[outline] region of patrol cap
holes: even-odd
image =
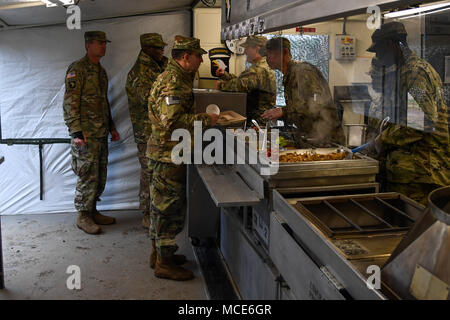
[[[276,37],[267,41],[266,45],[266,49],[269,50],[281,50],[284,48],[286,48],[290,50],[290,42],[287,38],[281,37]]]
[[[163,41],[163,40],[161,35],[157,33],[145,33],[147,34],[142,34],[140,37],[140,41],[141,47],[154,47],[163,48],[168,44]]]
[[[208,52],[206,51],[200,47],[200,40],[196,38],[189,37],[185,37],[180,35],[177,35],[176,37],[175,35],[173,49],[186,50],[188,50],[201,53],[201,54],[205,54]]]
[[[402,23],[394,21],[384,24],[372,34],[372,45],[366,50],[369,52],[376,52],[375,49],[376,45],[381,42],[388,39],[398,41],[402,41],[402,42],[406,41],[407,35],[406,29]]]
[[[267,38],[263,36],[259,36],[255,35],[257,36],[251,36],[247,37],[246,41],[242,44],[239,46],[246,48],[244,47],[253,46],[258,46],[264,48],[267,42]]]
[[[86,42],[88,41],[97,40],[99,41],[112,42],[106,38],[106,36],[105,32],[99,31],[89,31],[84,33],[84,37]]]

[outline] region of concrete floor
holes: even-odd
[[[178,252],[186,255],[189,261],[185,266],[194,272],[196,278],[190,281],[180,282],[156,278],[148,263],[151,244],[148,234],[141,224],[142,214],[137,211],[117,211],[104,213],[116,217],[117,224],[109,226],[102,226],[103,233],[99,235],[87,235],[76,227],[76,214],[57,214],[2,216],[3,254],[6,289],[0,291],[0,300],[13,299],[166,299],[174,300],[183,299],[206,299],[205,283],[195,260],[194,254],[185,230],[176,238],[180,248]],[[70,275],[65,272],[70,265],[78,265],[81,271],[81,290],[67,290],[66,281]]]

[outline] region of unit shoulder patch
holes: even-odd
[[[76,82],[73,80],[69,81],[68,84],[69,88],[74,89],[76,88]]]
[[[167,105],[171,105],[180,104],[181,100],[178,96],[167,96],[165,99],[165,101]]]

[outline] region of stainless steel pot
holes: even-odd
[[[365,124],[347,124],[345,125],[346,129],[346,146],[349,147],[356,147],[364,144],[366,141],[367,125]]]
[[[428,200],[428,209],[433,215],[437,219],[445,224],[450,225],[450,186],[437,189],[430,193]]]
[[[446,300],[450,299],[450,186],[433,190],[428,197],[429,203],[425,212],[417,221],[396,249],[382,271],[382,278],[385,283],[396,292],[398,296],[404,299],[421,299]]]

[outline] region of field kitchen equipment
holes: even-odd
[[[354,154],[351,158],[343,157],[339,160],[311,161],[292,163],[276,162],[255,144],[244,143],[245,153],[255,152],[259,155],[256,163],[244,163],[242,154],[238,149],[238,140],[243,139],[242,132],[228,130],[225,141],[227,158],[233,158],[232,165],[202,165],[188,166],[189,189],[188,194],[188,234],[193,240],[193,244],[198,244],[201,237],[217,237],[220,233],[220,248],[232,276],[243,298],[250,299],[273,299],[300,298],[299,294],[285,288],[291,285],[280,271],[279,264],[288,263],[273,259],[271,249],[276,242],[283,241],[285,235],[280,233],[273,222],[275,194],[281,194],[287,198],[297,198],[318,196],[341,195],[378,192],[378,183],[374,180],[379,168],[377,161],[361,154]],[[279,152],[282,154],[290,152],[311,153],[326,155],[339,153],[341,148],[337,146],[333,148],[299,149]],[[407,229],[395,230],[405,233]],[[402,227],[407,227],[406,222]]]
[[[277,151],[277,146],[271,145],[272,153],[279,152],[279,157],[275,158],[256,141],[250,142],[243,131],[227,130],[225,140],[226,158],[234,164],[188,166],[189,189],[188,194],[188,233],[197,245],[202,237],[219,237],[220,250],[239,293],[245,299],[390,299],[434,297],[446,297],[448,285],[447,247],[448,213],[443,214],[449,205],[438,199],[449,199],[448,191],[437,191],[430,195],[430,204],[427,215],[423,206],[399,193],[380,193],[375,179],[379,169],[378,161],[342,146]],[[372,288],[367,285],[374,267],[381,275],[379,288]],[[248,161],[252,152],[258,156],[254,164]],[[431,248],[424,251],[423,240]],[[429,280],[428,286],[418,285]],[[432,288],[423,293],[424,288]]]
[[[366,140],[367,130],[367,125],[363,124],[346,124],[345,126],[346,146],[349,147],[356,147],[360,146],[364,144]]]
[[[369,266],[374,266],[381,269],[422,212],[422,206],[398,193],[382,193],[304,198],[291,198],[274,190],[274,212],[270,221],[271,238],[269,250],[271,258],[297,299],[386,299],[392,296],[391,291],[382,284],[381,290],[371,289],[367,286]]]
[[[195,113],[205,113],[208,105],[213,104],[217,105],[221,112],[226,111],[233,111],[243,116],[247,115],[246,114],[246,93],[234,92],[223,92],[219,90],[209,89],[193,89],[195,104]]]
[[[353,77],[352,71],[363,61],[357,61],[352,67],[342,66],[348,81],[347,86],[335,86],[333,96],[338,106],[340,120],[346,127],[346,146],[334,145],[317,140],[311,141],[287,132],[280,133],[284,139],[295,143],[297,150],[282,150],[273,142],[269,133],[267,139],[271,143],[267,150],[258,143],[245,143],[244,152],[237,147],[236,141],[245,137],[239,133],[229,133],[226,140],[226,155],[233,158],[230,165],[197,165],[190,168],[197,180],[190,197],[191,204],[198,203],[195,211],[190,211],[189,236],[194,237],[207,234],[219,238],[220,251],[241,297],[245,299],[388,299],[431,298],[448,299],[448,198],[448,191],[436,191],[430,195],[430,205],[424,215],[425,207],[398,193],[379,193],[376,175],[379,169],[378,161],[363,155],[354,149],[368,146],[367,118],[372,100],[366,77]],[[287,29],[297,25],[306,26],[312,23],[330,22],[360,14],[367,14],[367,7],[378,6],[384,11],[395,10],[413,1],[400,2],[379,0],[337,1],[331,7],[328,0],[298,1],[278,1],[222,1],[221,40],[241,39],[249,35],[270,33]],[[342,153],[343,157],[309,161],[280,162],[273,156],[291,152],[303,155],[316,155],[325,156]],[[380,288],[368,286],[369,281],[376,275],[380,276]],[[352,42],[344,43],[349,51],[362,37],[358,35]],[[250,158],[253,153],[257,153],[257,162],[242,161]],[[209,222],[216,218],[215,225]]]
[[[432,192],[429,196],[427,209],[396,248],[382,270],[382,278],[402,299],[429,299],[450,300],[450,187],[443,187]]]

